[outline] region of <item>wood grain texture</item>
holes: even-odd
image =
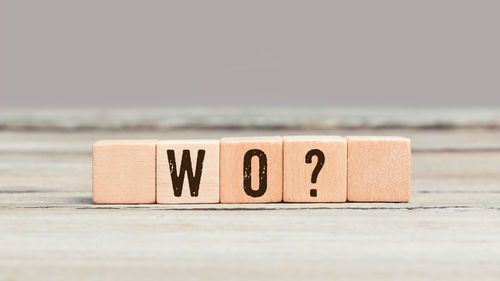
[[[154,203],[156,199],[156,140],[103,140],[94,143],[92,151],[92,196],[93,202],[97,204],[142,203]]]
[[[347,137],[348,155],[347,167],[348,179],[348,191],[347,200],[354,202],[407,202],[410,198],[410,175],[411,149],[410,140],[406,138],[396,137],[369,137],[358,136],[354,137]]]
[[[347,144],[344,138],[336,136],[284,136],[283,141],[283,202],[346,202],[347,198]],[[323,162],[318,173],[315,178],[315,182],[312,183],[312,175],[319,160],[319,156],[311,156],[309,163],[306,163],[307,154],[315,149],[319,150],[323,156]],[[314,190],[312,196],[310,190]]]
[[[0,275],[2,280],[159,280],[172,279],[189,280],[216,279],[221,281],[238,279],[295,280],[313,279],[366,280],[496,280],[500,278],[500,134],[497,130],[471,129],[447,130],[435,129],[415,130],[411,119],[403,129],[368,129],[364,128],[340,129],[227,130],[221,129],[118,130],[34,131],[0,131]],[[412,177],[411,200],[407,203],[320,203],[312,204],[290,203],[267,204],[101,205],[92,204],[91,183],[92,172],[91,147],[96,140],[105,138],[134,139],[154,138],[165,139],[218,138],[222,136],[269,135],[400,135],[412,139]],[[129,126],[136,124],[135,120],[147,115],[128,112],[117,118]],[[456,111],[456,124],[473,124],[462,111]],[[80,123],[93,125],[94,114],[75,116]],[[408,115],[404,111],[387,118],[401,123]],[[275,116],[276,124],[284,123],[290,115],[281,116],[279,111]],[[359,111],[348,114],[357,115],[361,124],[364,116]],[[210,116],[208,123],[227,118]],[[68,120],[67,115],[59,115],[53,120]],[[481,111],[484,120],[493,120],[485,112]],[[45,118],[33,118],[34,122],[44,122]],[[31,114],[18,114],[28,120]],[[159,119],[170,122],[177,114],[169,118]],[[387,116],[380,111],[373,116]],[[4,123],[11,119],[0,118]]]
[[[237,137],[235,138],[222,138],[220,142],[220,203],[253,203],[282,202],[282,142],[281,137]],[[245,182],[247,182],[247,186],[245,188]]]
[[[157,151],[157,203],[219,203],[219,140],[170,140],[168,141],[159,141]],[[179,197],[174,194],[174,187],[172,179],[172,172],[174,179],[181,181]],[[183,170],[184,155],[188,155],[189,155],[191,162],[186,165],[187,170]],[[169,163],[168,150],[172,150],[174,155],[174,162]],[[190,185],[197,193],[192,194]],[[169,166],[175,164],[175,170]],[[201,169],[197,170],[198,164]],[[190,152],[188,154],[184,151]]]
[[[267,130],[324,130],[393,129],[500,129],[500,111],[495,108],[387,108],[382,109],[365,107],[352,108],[326,107],[317,108],[264,108],[198,107],[188,108],[184,107],[116,109],[71,109],[23,110],[15,109],[11,110],[3,108],[0,112],[0,128],[16,131],[86,131],[90,130],[113,131],[142,131],[146,130],[167,131],[191,128],[205,130],[225,130],[229,133],[233,129],[246,130]],[[348,135],[337,133],[333,135]]]

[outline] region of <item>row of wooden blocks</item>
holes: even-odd
[[[93,144],[93,203],[103,204],[182,203],[253,203],[289,202],[408,202],[410,194],[410,165],[411,151],[410,140],[402,137],[380,137],[298,136],[281,137],[259,137],[225,138],[218,140],[101,140]]]

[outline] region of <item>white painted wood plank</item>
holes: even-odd
[[[412,158],[412,191],[410,203],[387,204],[339,203],[332,204],[172,205],[91,205],[90,145],[95,139],[113,136],[117,138],[193,138],[216,137],[232,135],[259,135],[268,131],[211,131],[181,130],[177,131],[135,132],[0,132],[0,277],[5,280],[97,280],[175,279],[190,280],[210,279],[225,280],[285,279],[292,280],[314,279],[419,280],[424,279],[447,280],[498,280],[500,276],[500,152],[482,152],[484,148],[497,145],[500,139],[497,131],[489,131],[355,130],[364,134],[382,133],[409,136],[414,140],[415,151]],[[283,135],[305,131],[279,131]],[[331,131],[310,131],[306,133],[335,132]],[[455,148],[453,153],[443,148]]]

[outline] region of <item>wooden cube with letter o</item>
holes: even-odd
[[[220,203],[259,203],[282,202],[282,142],[281,137],[243,137],[241,138],[222,138],[220,145]]]

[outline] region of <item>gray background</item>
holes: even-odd
[[[449,1],[443,0],[421,1],[381,0],[337,1],[189,1],[45,1],[0,1],[0,107],[74,107],[211,105],[296,106],[500,106],[500,1]]]

